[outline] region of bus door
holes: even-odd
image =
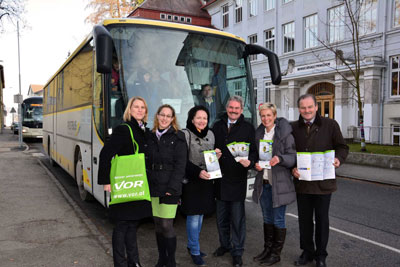
[[[94,70],[93,100],[92,107],[92,166],[93,196],[101,203],[106,206],[107,202],[106,200],[107,196],[103,189],[103,185],[98,185],[98,180],[99,158],[100,152],[103,146],[105,138],[104,115],[104,104],[103,100],[104,96],[102,87],[102,75]]]

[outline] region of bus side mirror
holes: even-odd
[[[271,75],[271,80],[274,85],[279,85],[281,81],[281,72],[280,67],[279,60],[277,55],[271,51],[261,46],[253,44],[247,44],[245,48],[245,56],[259,54],[264,54],[268,59],[269,67]]]
[[[96,54],[96,66],[97,72],[105,74],[112,72],[112,57],[113,43],[112,38],[108,30],[102,25],[96,25],[93,30],[94,41]]]

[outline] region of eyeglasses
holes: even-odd
[[[160,117],[170,119],[174,117],[172,115],[168,115],[160,113],[161,114],[156,114]]]

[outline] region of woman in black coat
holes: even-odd
[[[146,167],[149,180],[153,218],[154,220],[159,256],[158,262],[156,266],[161,267],[165,266],[170,267],[176,266],[175,258],[176,244],[176,235],[173,226],[173,220],[176,215],[177,206],[181,193],[182,187],[182,183],[185,173],[187,150],[184,133],[179,131],[175,112],[172,106],[166,104],[159,107],[155,116],[152,132],[148,134],[146,138],[148,145]]]
[[[201,266],[205,264],[202,258],[205,254],[200,251],[199,235],[201,231],[204,214],[208,214],[214,212],[215,208],[214,185],[214,180],[209,180],[210,175],[206,170],[206,166],[203,151],[214,150],[215,140],[214,133],[207,127],[208,123],[209,113],[208,109],[203,106],[196,106],[189,110],[186,128],[183,130],[185,134],[188,147],[188,159],[186,167],[186,177],[188,182],[183,185],[181,212],[187,215],[186,227],[188,239],[187,247],[191,255],[194,264]],[[221,154],[219,149],[216,149],[218,159]]]
[[[140,267],[136,235],[138,226],[141,219],[152,216],[150,201],[134,201],[130,202],[110,205],[109,210],[110,217],[115,223],[112,238],[114,266],[129,266]],[[100,153],[100,158],[98,180],[98,184],[104,185],[104,191],[111,192],[110,177],[111,159],[116,155],[129,155],[134,153],[134,150],[130,131],[127,125],[121,124],[114,129],[110,139],[104,146]],[[145,132],[149,131],[145,126],[147,119],[147,105],[144,99],[140,97],[132,97],[129,101],[123,116],[123,121],[131,127],[134,138],[138,144],[139,148],[139,153],[143,153],[145,148]]]

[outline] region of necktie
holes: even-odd
[[[307,127],[307,134],[309,134],[312,123],[308,121],[305,123]]]
[[[234,124],[235,123],[229,123],[228,126],[228,133],[229,133],[231,129]]]

